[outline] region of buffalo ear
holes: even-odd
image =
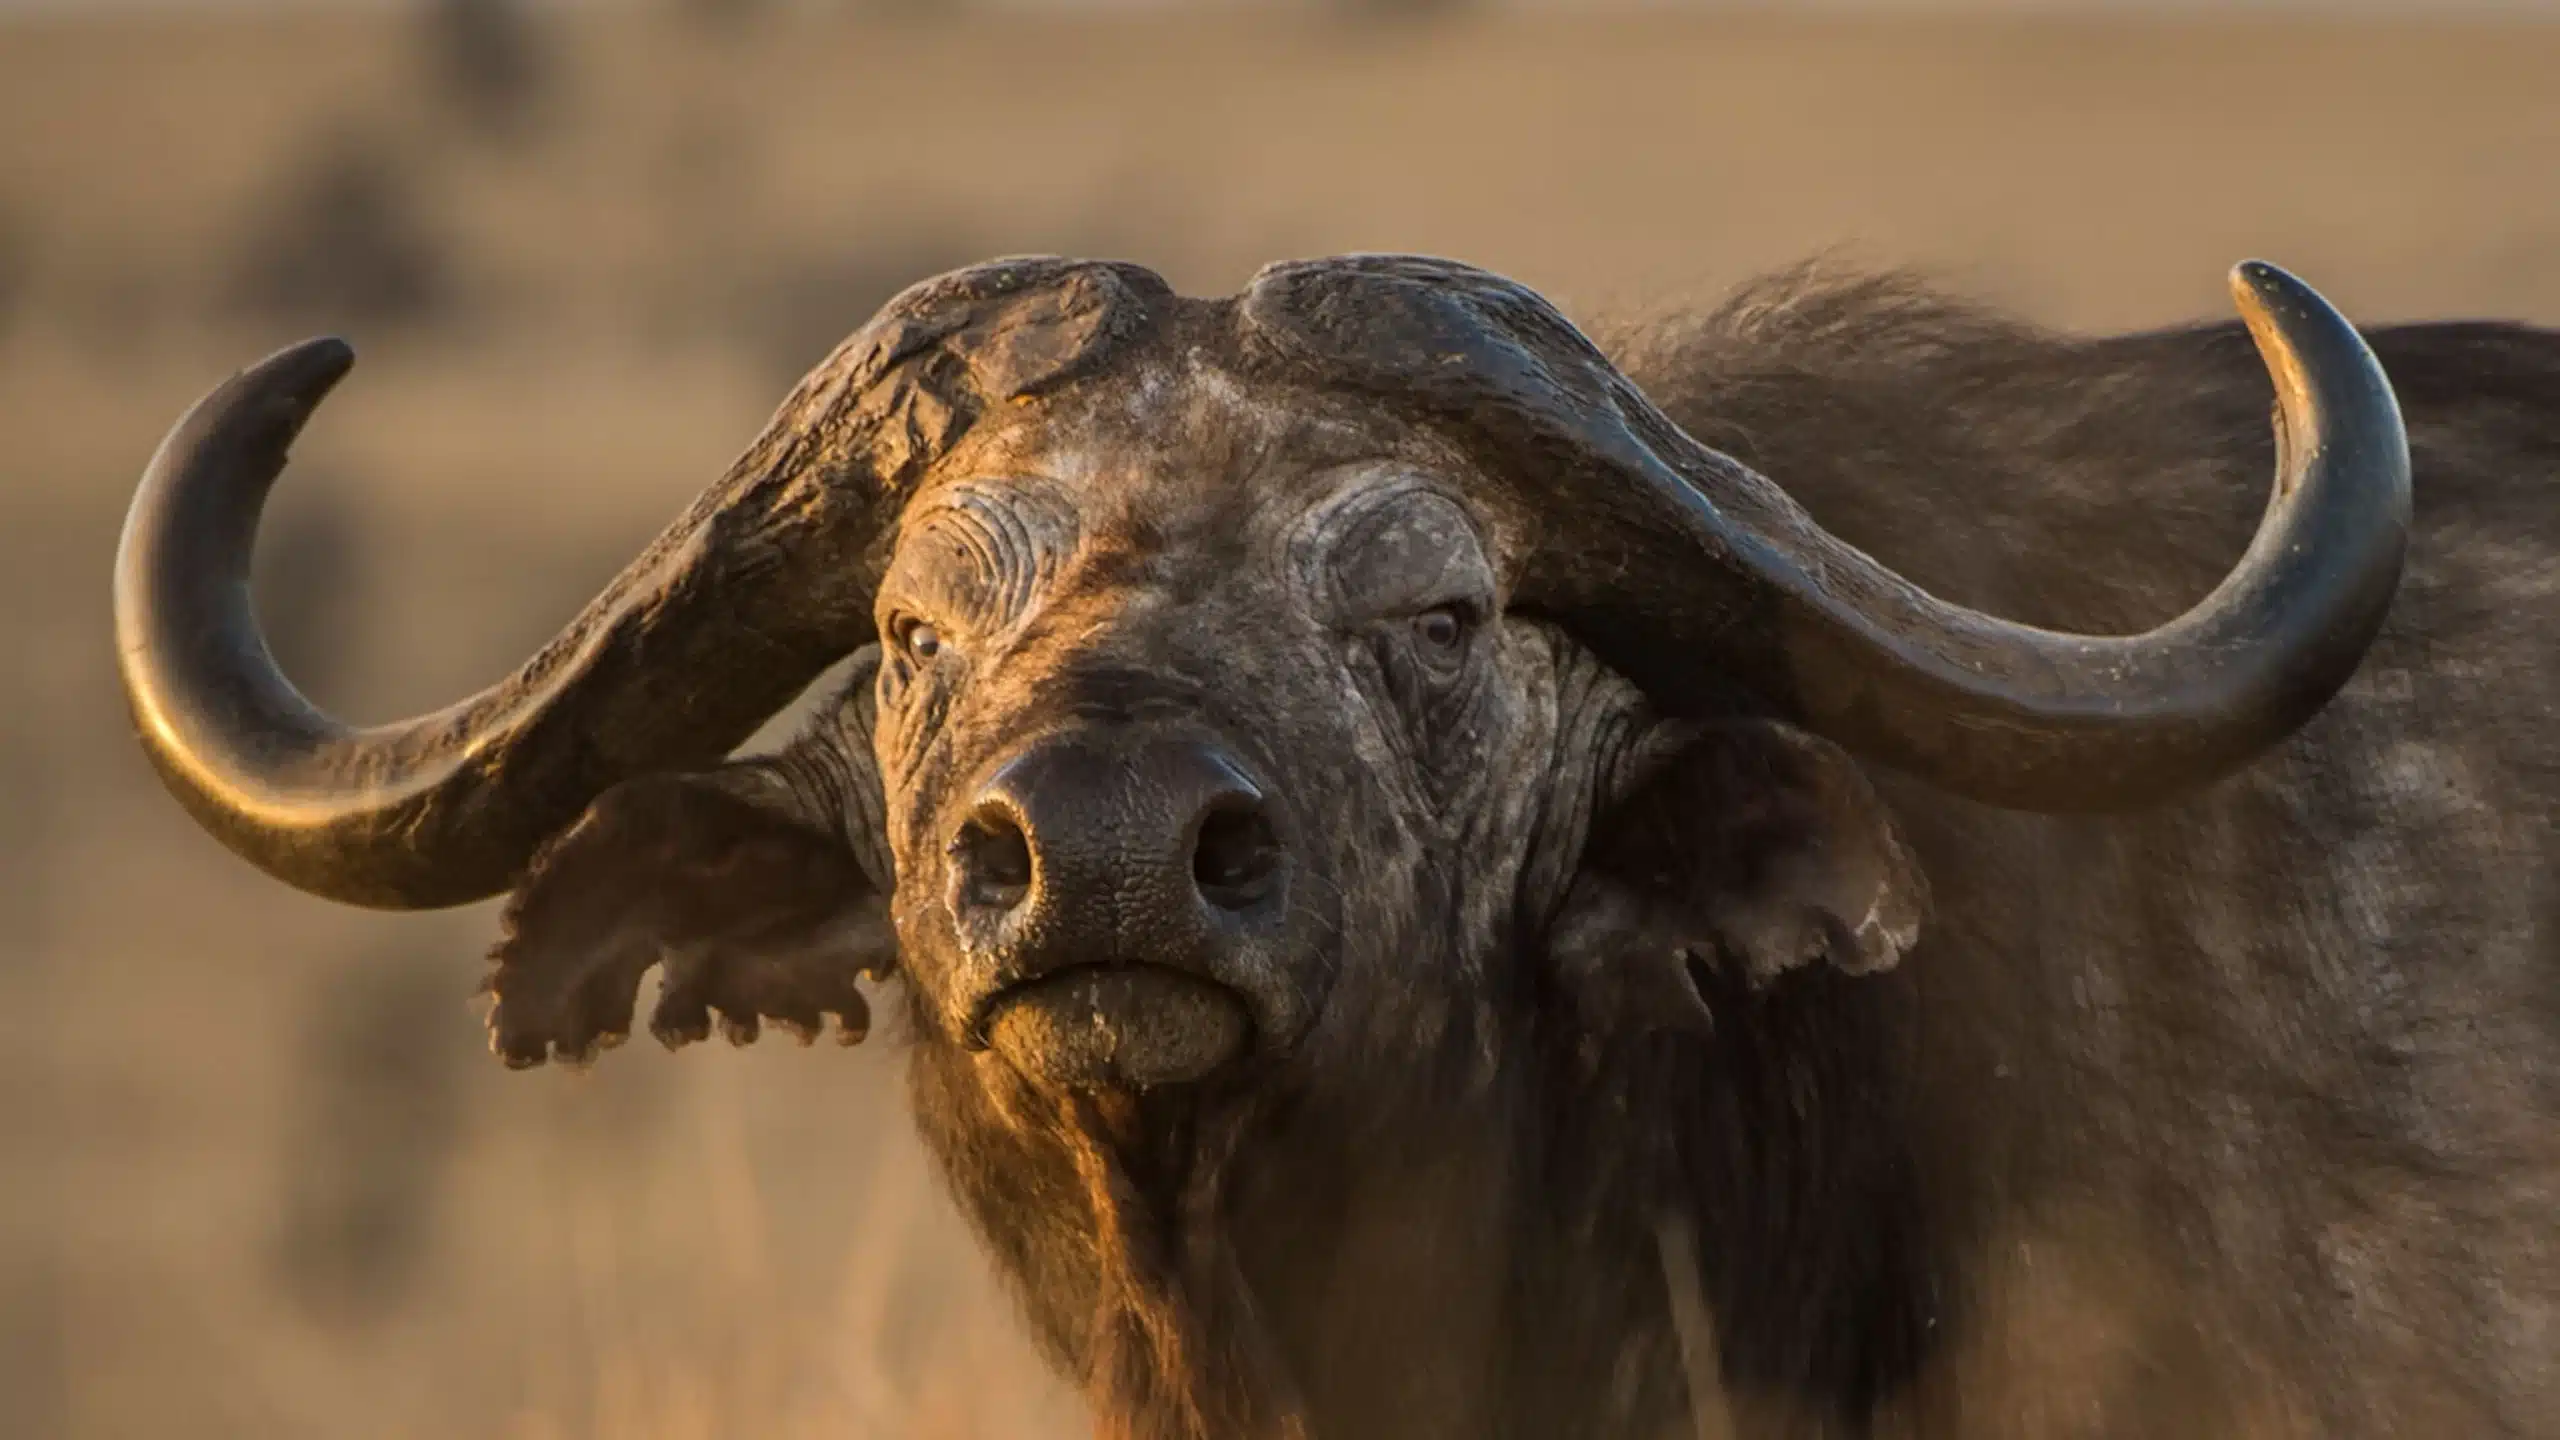
[[[1816,961],[1853,975],[1890,970],[1916,943],[1929,903],[1926,881],[1861,767],[1841,749],[1802,731],[1776,722],[1738,721],[1691,727],[1656,739],[1650,758],[1594,820],[1581,864],[1550,932],[1549,950],[1558,975],[1591,1021],[1634,1022],[1645,1028],[1712,1028],[1691,964],[1726,968],[1754,987]]]
[[[512,1068],[539,1064],[552,1053],[579,1064],[628,1037],[642,974],[663,961],[665,971],[651,1029],[670,1048],[708,1037],[714,1010],[732,1043],[749,1043],[769,1018],[809,1043],[833,1014],[847,1045],[863,1038],[870,1017],[855,976],[886,974],[895,961],[895,943],[879,888],[788,777],[773,762],[750,761],[705,772],[645,776],[613,787],[539,853],[507,905],[486,988],[496,999],[488,1020],[492,1047]]]

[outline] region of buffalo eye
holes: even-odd
[[[910,619],[900,623],[895,633],[900,648],[913,658],[920,661],[933,659],[942,647],[937,628],[929,623]]]
[[[1465,638],[1465,617],[1460,606],[1446,605],[1427,610],[1414,617],[1412,623],[1413,632],[1425,651],[1446,655],[1456,650]]]

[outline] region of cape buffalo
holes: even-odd
[[[733,468],[554,642],[501,684],[430,717],[353,730],[308,705],[267,656],[244,582],[259,509],[295,435],[352,358],[330,339],[286,350],[220,386],[175,428],[140,485],[116,569],[122,675],[145,749],[198,822],[272,877],[361,906],[432,908],[511,891],[489,978],[491,1044],[512,1066],[588,1058],[628,1033],[643,972],[660,964],[659,1039],[867,1028],[858,975],[902,980],[919,1127],[1054,1364],[1084,1385],[1105,1434],[1134,1437],[1657,1437],[1704,1432],[2076,1436],[2560,1435],[2560,845],[2560,334],[2493,322],[2354,329],[2300,281],[2255,262],[2232,274],[2243,322],[2093,339],[2043,333],[1894,280],[1782,278],[1604,351],[1527,288],[1450,261],[1361,255],[1270,267],[1236,297],[1191,300],[1132,265],[1022,258],[960,270],[906,291],[805,380]],[[848,655],[854,682],[779,754],[729,761],[757,726]]]

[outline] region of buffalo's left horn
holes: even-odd
[[[2412,518],[2410,457],[2398,404],[2382,368],[2355,328],[2310,287],[2271,264],[2247,261],[2231,272],[2231,292],[2274,382],[2278,455],[2269,501],[2253,542],[2217,586],[2185,613],[2142,635],[2063,634],[1997,618],[1932,597],[1818,527],[1765,479],[1691,441],[1664,445],[1694,480],[1661,473],[1642,503],[1668,532],[1691,538],[1690,565],[1719,552],[1756,586],[1782,684],[1808,725],[1861,752],[1992,803],[2039,811],[2103,810],[2146,804],[2235,770],[2296,731],[2348,682],[2377,636],[2398,589]]]
[[[1261,352],[1304,380],[1394,397],[1478,453],[1490,503],[1533,541],[1510,604],[1564,621],[1586,645],[1675,710],[1727,702],[1734,682],[1847,748],[1988,803],[2049,812],[2143,805],[2237,768],[2299,728],[2348,681],[2379,632],[2397,586],[2411,526],[2410,460],[2397,402],[2377,360],[2351,325],[2304,283],[2259,261],[2235,268],[2232,291],[2275,381],[2280,449],[2272,498],[2254,541],[2222,582],[2187,613],[2143,635],[2058,634],[1935,598],[1821,527],[1776,483],[1683,432],[1542,298],[1498,276],[1428,257],[1379,256],[1272,267],[1256,280],[1245,307]]]

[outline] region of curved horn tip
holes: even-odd
[[[2229,281],[2236,298],[2243,304],[2272,304],[2284,298],[2312,294],[2310,287],[2282,267],[2262,259],[2250,258],[2237,263],[2230,272]]]
[[[325,334],[308,338],[282,347],[256,363],[252,368],[262,368],[307,357],[315,364],[326,364],[341,373],[354,362],[355,351],[351,342],[339,335]]]
[[[2367,411],[2394,437],[2398,432],[2398,405],[2380,365],[2356,327],[2315,289],[2280,267],[2254,258],[2235,266],[2229,276],[2234,302],[2277,386],[2280,406],[2309,420],[2318,406],[2317,388],[2327,388],[2331,401]]]
[[[281,466],[284,451],[299,434],[323,399],[348,375],[355,362],[355,349],[341,337],[323,335],[287,346],[236,372],[211,390],[173,426],[147,474],[154,474],[206,442],[239,445],[260,464]]]
[[[2343,347],[2350,354],[2364,351],[2364,341],[2351,322],[2319,292],[2295,275],[2269,262],[2253,259],[2236,264],[2229,274],[2229,286],[2236,309],[2264,350],[2272,340],[2294,347],[2312,344]]]
[[[350,372],[357,358],[353,346],[340,336],[329,335],[310,338],[279,349],[240,372],[235,381],[252,381],[263,387],[272,384],[280,394],[306,405],[316,404]]]
[[[2263,339],[2272,332],[2289,330],[2305,321],[2327,317],[2340,326],[2346,321],[2317,291],[2293,274],[2267,261],[2251,259],[2234,266],[2227,277],[2234,304],[2250,330]]]

